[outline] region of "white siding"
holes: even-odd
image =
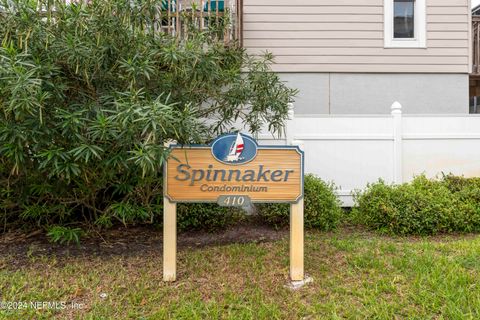
[[[276,57],[275,72],[327,72],[434,73],[469,73],[469,0],[427,0],[427,48],[407,48],[385,49],[383,35],[383,0],[244,0],[244,45],[249,52],[257,54],[266,51],[272,52]]]

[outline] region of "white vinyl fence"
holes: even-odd
[[[286,138],[277,141],[269,134],[260,134],[259,139],[261,144],[299,144],[305,152],[305,172],[315,174],[327,181],[332,181],[339,187],[338,194],[346,207],[353,204],[352,191],[364,188],[367,183],[377,181],[380,177],[387,182],[401,183],[410,180],[416,175],[424,173],[431,178],[443,173],[451,173],[468,177],[480,176],[480,116],[472,115],[402,115],[401,105],[397,101],[391,106],[391,115],[352,115],[310,115],[295,116],[292,108],[286,130]]]

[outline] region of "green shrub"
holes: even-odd
[[[403,235],[413,234],[422,235],[430,235],[449,232],[467,232],[480,230],[480,190],[478,182],[473,183],[472,180],[450,176],[446,176],[440,180],[428,179],[423,175],[415,178],[412,182],[399,185],[389,185],[382,181],[368,185],[366,189],[355,194],[355,206],[352,211],[353,220],[372,229]]]
[[[271,203],[269,204],[257,204],[256,207],[257,213],[260,218],[263,222],[276,228],[280,228],[285,226],[289,224],[289,217],[290,211],[289,213],[290,204],[281,204]]]
[[[263,57],[250,56],[239,46],[225,44],[218,36],[219,30],[199,30],[187,23],[183,40],[157,31],[162,20],[157,19],[163,0],[149,0],[147,5],[138,5],[139,1],[96,0],[70,4],[62,0],[0,0],[0,207],[1,221],[24,226],[37,224],[42,226],[93,223],[107,228],[117,221],[126,224],[155,221],[158,217],[161,196],[162,166],[170,153],[163,143],[173,140],[183,143],[205,143],[217,134],[228,131],[237,120],[252,133],[257,132],[267,123],[273,133],[280,133],[288,116],[288,105],[296,91],[288,88],[270,68],[273,58],[269,53]]]
[[[479,231],[480,229],[480,178],[467,178],[450,175],[445,175],[443,180],[449,190],[455,194],[459,201],[460,211],[462,211],[464,220],[460,231],[470,232]]]
[[[339,200],[335,194],[335,185],[327,183],[312,174],[305,175],[304,184],[304,223],[307,228],[313,228],[325,231],[335,229],[339,222],[342,212]],[[278,228],[289,224],[289,204],[261,204],[257,206],[259,217],[268,224],[272,225]]]
[[[214,203],[189,203],[177,204],[177,223],[178,229],[182,231],[189,230],[196,230],[215,231],[222,230],[241,221],[245,216],[241,210],[233,207],[222,207]]]

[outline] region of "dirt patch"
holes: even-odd
[[[145,255],[162,252],[162,231],[154,228],[144,227],[136,227],[134,228],[119,228],[106,231],[102,233],[90,233],[90,237],[82,239],[81,245],[63,245],[50,243],[43,232],[37,231],[28,234],[17,231],[7,233],[0,236],[0,250],[3,256],[9,256],[9,268],[17,268],[29,263],[32,258],[43,256],[54,256],[61,261],[62,257],[91,257],[100,256],[104,257],[115,256],[127,257]],[[183,250],[187,248],[223,245],[235,243],[258,242],[267,242],[281,239],[288,235],[288,229],[276,230],[268,226],[253,224],[238,225],[221,232],[214,233],[202,232],[186,232],[178,234],[178,250]]]

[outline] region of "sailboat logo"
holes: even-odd
[[[229,153],[224,161],[229,162],[237,162],[240,160],[242,160],[241,155],[244,149],[244,141],[240,133],[238,133],[235,142],[231,145]]]
[[[232,165],[243,164],[252,161],[256,157],[257,151],[257,144],[254,139],[246,135],[239,133],[233,133],[221,136],[211,143],[212,153],[216,160],[226,164],[234,164]]]

